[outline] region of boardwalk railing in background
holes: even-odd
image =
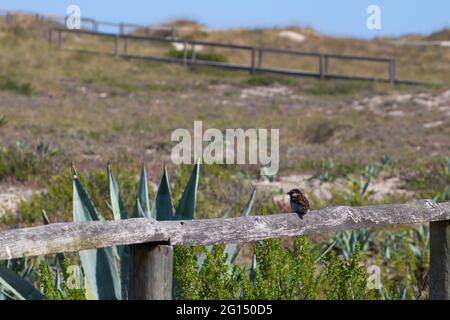
[[[310,77],[321,79],[337,79],[360,80],[377,81],[388,82],[394,84],[420,84],[423,82],[408,80],[397,80],[396,60],[391,58],[343,55],[314,52],[308,52],[283,49],[258,47],[211,42],[190,40],[173,39],[125,34],[115,34],[95,32],[83,30],[58,29],[50,29],[48,36],[50,46],[52,47],[56,33],[58,48],[62,49],[64,46],[64,34],[75,34],[114,39],[114,45],[111,49],[111,55],[131,59],[140,59],[171,63],[180,63],[186,65],[203,65],[220,68],[248,71],[252,73],[267,73],[293,76]],[[331,60],[343,60],[366,61],[381,63],[386,65],[387,76],[383,78],[329,73],[329,64]],[[316,57],[318,61],[318,68],[317,72],[302,71],[303,70],[264,67],[263,62],[265,53],[311,57]],[[136,55],[128,53],[128,42],[131,40],[145,42],[152,42],[172,44],[177,43],[182,44],[183,49],[182,58],[177,58],[161,56],[145,55]],[[199,46],[205,47],[222,48],[244,51],[250,58],[250,64],[236,64],[197,59],[195,48]],[[79,49],[71,49],[83,53],[102,53],[98,51]]]
[[[171,63],[181,63],[185,65],[205,65],[213,67],[248,71],[252,73],[263,73],[324,79],[336,79],[359,80],[388,82],[392,84],[408,84],[412,85],[425,84],[421,81],[397,79],[397,68],[395,59],[391,58],[343,55],[315,52],[308,52],[274,48],[266,48],[211,42],[184,40],[176,38],[179,30],[192,29],[188,27],[146,26],[128,23],[115,23],[100,21],[90,18],[81,18],[82,30],[74,30],[58,28],[49,31],[50,44],[52,43],[53,33],[57,33],[59,46],[61,49],[63,44],[63,33],[70,33],[85,34],[93,36],[115,38],[115,43],[112,53],[116,56],[131,59],[140,59]],[[336,62],[341,60],[354,61],[366,61],[386,64],[387,77],[370,77],[357,75],[335,74],[329,72],[329,65],[332,60]],[[128,54],[128,40],[135,40],[144,42],[175,43],[181,43],[184,48],[182,58],[175,58],[146,55],[136,55]],[[295,69],[278,68],[263,66],[264,54],[290,55],[294,56],[313,57],[317,58],[318,71],[314,72]],[[245,51],[250,57],[250,64],[238,64],[210,61],[199,59],[196,55],[196,46],[223,48]],[[12,26],[15,15],[25,14],[34,15],[37,21],[50,21],[65,26],[66,17],[46,14],[34,14],[23,12],[0,11],[0,15],[5,15],[7,25]],[[138,29],[144,32],[145,36],[132,35],[127,33]],[[115,31],[113,32],[99,32],[104,26]],[[101,53],[96,51],[77,50],[86,53]],[[122,53],[120,44],[123,40]],[[192,50],[189,57],[188,50]]]
[[[173,245],[205,245],[221,243],[237,243],[284,237],[290,237],[309,234],[315,234],[388,225],[430,223],[430,299],[450,299],[450,202],[439,203],[429,200],[421,200],[412,203],[355,207],[340,206],[311,211],[301,219],[294,213],[219,219],[186,220],[180,221],[158,221],[148,218],[137,218],[125,220],[84,222],[80,223],[57,223],[37,227],[9,230],[0,232],[0,260],[65,252],[69,252],[120,245],[131,245],[132,250],[131,281],[130,297],[134,299],[172,299],[172,277]],[[160,279],[156,281],[146,281],[149,279]]]

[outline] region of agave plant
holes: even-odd
[[[332,248],[333,248],[341,255],[346,259],[350,259],[353,255],[356,249],[357,242],[359,243],[361,252],[365,252],[374,246],[374,238],[373,231],[369,229],[361,229],[357,230],[351,230],[341,231],[336,234],[335,238],[327,241],[323,246],[328,248],[322,251],[327,252]]]
[[[12,260],[7,262],[6,266],[0,265],[0,300],[8,300],[12,299],[17,300],[41,300],[44,298],[41,292],[37,289],[27,280],[32,272],[33,266],[27,259],[22,259],[20,260]]]
[[[96,299],[128,299],[129,284],[130,246],[119,246],[119,247],[84,250],[80,252],[80,258],[87,282],[86,286],[91,295],[88,297]],[[194,167],[190,178],[184,190],[175,212],[174,211],[169,181],[165,165],[162,177],[152,206],[149,197],[146,169],[144,165],[142,165],[135,206],[132,216],[134,218],[152,218],[160,220],[194,219],[200,165],[198,161]],[[73,214],[74,222],[105,220],[102,216],[98,213],[82,186],[75,169],[73,169]],[[116,180],[109,164],[107,170],[110,188],[110,205],[115,221],[128,218]]]

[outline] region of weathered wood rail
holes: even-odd
[[[172,246],[181,245],[203,245],[221,243],[237,243],[282,237],[286,237],[397,224],[405,224],[430,223],[430,299],[450,299],[450,202],[439,203],[429,200],[420,200],[413,203],[356,207],[340,206],[311,211],[302,218],[293,213],[223,219],[213,219],[170,221],[157,221],[153,219],[139,218],[116,221],[101,221],[77,223],[58,223],[42,226],[4,231],[0,232],[0,260],[31,256],[51,254],[61,252],[72,252],[87,249],[107,247],[118,245],[132,245],[132,264],[131,297],[138,299],[150,298],[159,299],[169,299],[171,295],[171,285],[173,251]]]

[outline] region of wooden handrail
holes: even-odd
[[[70,252],[96,248],[143,243],[178,245],[204,245],[220,243],[239,243],[273,238],[298,236],[305,234],[323,233],[343,230],[364,228],[395,224],[413,224],[434,221],[450,220],[450,202],[438,204],[430,200],[422,200],[410,203],[353,207],[344,206],[330,207],[312,211],[301,218],[294,213],[232,218],[233,219],[208,219],[173,221],[158,221],[147,218],[138,218],[115,221],[101,221],[77,223],[56,223],[48,225],[21,229],[8,230],[0,232],[0,260],[30,256],[43,255],[61,252]]]
[[[133,59],[150,60],[169,63],[178,63],[196,65],[203,65],[220,68],[238,70],[243,70],[253,73],[266,73],[295,76],[308,77],[313,77],[319,79],[338,79],[388,82],[392,84],[402,84],[413,85],[424,84],[424,82],[412,80],[398,80],[397,75],[395,59],[387,57],[344,55],[328,53],[300,51],[280,48],[271,48],[203,41],[145,36],[120,33],[118,34],[84,30],[56,28],[50,29],[48,38],[51,46],[52,44],[52,33],[57,33],[59,48],[62,48],[62,34],[66,33],[111,38],[115,38],[114,56],[129,59]],[[120,45],[118,43],[123,38],[125,48],[128,48],[127,44],[129,40],[158,42],[167,43],[182,43],[185,49],[183,53],[183,58],[169,58],[160,56],[146,55],[136,55],[130,54],[124,49],[122,53],[117,51]],[[383,63],[387,65],[387,77],[372,77],[329,73],[329,61],[334,59],[340,60],[373,61],[371,62]],[[233,64],[225,62],[217,62],[197,59],[193,53],[191,58],[187,60],[187,47],[194,48],[197,46],[205,46],[238,50],[242,50],[250,54],[251,64]],[[267,67],[263,66],[263,57],[264,53],[284,54],[319,58],[319,70],[315,72],[292,69],[287,69]],[[106,54],[103,52],[91,51],[80,49],[70,49],[73,51],[81,53],[93,53]]]

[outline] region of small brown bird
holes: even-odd
[[[290,195],[290,203],[291,209],[302,217],[310,208],[309,202],[308,200],[302,192],[298,189],[292,189],[286,194]]]

